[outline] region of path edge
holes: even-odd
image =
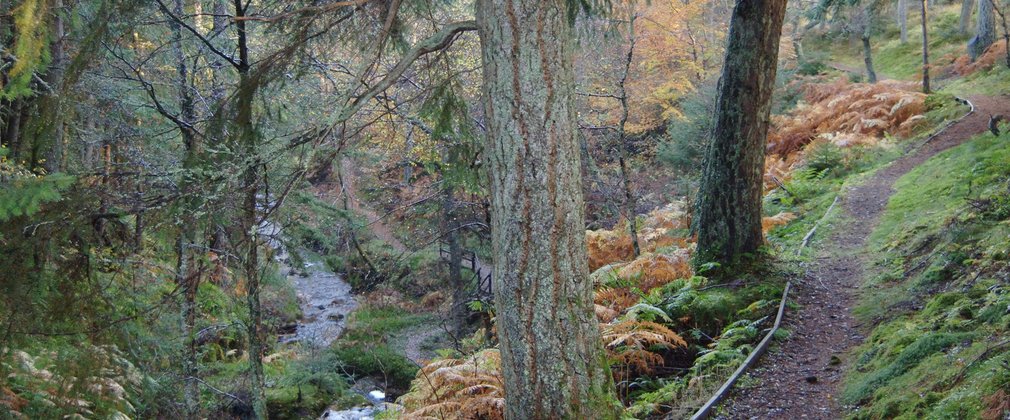
[[[703,420],[708,418],[712,411],[727,395],[737,381],[757,360],[767,349],[775,332],[779,329],[784,313],[785,305],[792,282],[787,282],[781,299],[778,312],[773,326],[758,345],[738,368],[724,383],[719,389],[690,419],[695,420]],[[925,140],[915,147],[916,150],[929,143],[939,135],[955,124],[975,113],[976,109],[975,105],[966,98],[955,96],[956,101],[969,106],[969,111],[963,115],[949,122],[938,129]],[[819,220],[804,238],[803,242],[797,250],[797,254],[806,246],[820,224],[829,214],[839,200],[839,194]]]

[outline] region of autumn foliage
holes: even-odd
[[[1000,40],[991,45],[978,59],[972,62],[967,54],[958,57],[951,65],[951,71],[956,74],[962,76],[967,76],[979,70],[991,68],[999,63],[1005,63],[1007,51],[1006,41]]]
[[[405,419],[502,419],[504,406],[504,387],[501,375],[501,359],[498,349],[487,349],[461,359],[450,358],[431,362],[420,370],[412,386],[411,392],[403,396],[400,401],[403,405]]]
[[[655,367],[663,364],[664,360],[663,356],[654,350],[661,349],[670,350],[681,347],[686,347],[687,343],[682,337],[664,325],[654,322],[631,320],[625,320],[620,322],[608,324],[602,327],[602,333],[606,348],[614,364],[618,365],[617,374],[624,379],[629,378],[631,373],[644,374],[651,374]]]
[[[768,154],[783,157],[796,153],[815,139],[822,138],[842,147],[865,144],[874,145],[886,134],[902,136],[909,133],[923,118],[925,95],[916,91],[918,84],[906,82],[883,81],[873,84],[851,83],[841,80],[829,83],[814,83],[803,86],[804,99],[791,114],[773,117],[773,128],[769,134]]]
[[[654,252],[660,248],[672,246],[687,247],[687,240],[682,237],[674,236],[673,232],[690,228],[690,218],[686,210],[687,206],[685,202],[679,200],[647,214],[638,231],[641,250],[645,252]],[[630,261],[634,256],[632,240],[626,226],[621,226],[613,230],[604,230],[586,231],[590,271],[595,271],[609,263]]]
[[[768,139],[766,166],[766,187],[775,186],[777,180],[787,180],[791,171],[803,162],[803,151],[806,146],[816,141],[827,142],[839,147],[866,146],[876,145],[887,136],[907,137],[925,122],[925,94],[918,92],[919,85],[911,82],[883,81],[874,84],[852,83],[840,79],[830,83],[816,83],[800,80],[803,99],[790,114],[773,116]]]

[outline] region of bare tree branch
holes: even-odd
[[[349,119],[358,112],[373,98],[393,85],[413,63],[420,57],[430,53],[444,49],[450,45],[459,33],[470,31],[474,31],[478,29],[476,22],[471,20],[449,24],[430,37],[422,41],[404,56],[399,61],[386,75],[383,79],[358,96],[339,114],[335,124],[341,124]]]
[[[162,0],[155,0],[162,12],[176,23],[197,37],[211,52],[225,60],[234,67],[239,68],[240,63],[231,56],[225,53],[213,45],[213,43],[194,28],[188,24],[169,10]]]

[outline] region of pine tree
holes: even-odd
[[[573,30],[568,23],[572,13],[566,0],[481,0],[478,5],[478,21],[482,43],[485,114],[488,121],[487,153],[490,167],[495,302],[505,391],[506,419],[589,418],[616,418],[619,407],[593,307],[593,290],[586,263],[585,222],[576,116],[574,107]]]
[[[739,1],[733,11],[716,111],[716,121],[712,140],[706,153],[696,213],[697,251],[695,260],[698,265],[714,262],[724,265],[733,264],[746,254],[755,253],[764,242],[761,227],[761,199],[763,191],[764,158],[769,116],[777,66],[779,42],[786,5],[786,0]]]

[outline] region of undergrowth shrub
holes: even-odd
[[[347,406],[363,403],[364,398],[349,390],[346,380],[342,373],[341,363],[333,352],[323,352],[290,359],[276,356],[272,361],[268,356],[266,370],[268,380],[275,384],[266,391],[268,408],[272,418],[302,418],[315,416],[332,404]]]
[[[135,403],[139,402],[142,394],[146,393],[151,380],[132,364],[117,346],[98,346],[50,339],[47,343],[48,348],[33,355],[25,351],[3,349],[2,370],[6,375],[0,383],[0,417],[9,418],[70,418],[97,417],[120,418],[137,414]]]
[[[664,364],[664,358],[661,352],[686,347],[687,343],[681,336],[662,324],[656,322],[628,319],[623,321],[609,324],[602,326],[602,338],[616,376],[619,380],[624,381],[636,376],[648,375],[654,372],[654,367]]]
[[[844,164],[844,152],[840,147],[828,141],[816,141],[807,146],[804,150],[804,166],[818,172],[832,171],[837,174]]]
[[[733,368],[747,357],[753,349],[753,345],[761,338],[761,327],[769,317],[765,317],[754,321],[743,319],[733,322],[724,329],[713,345],[699,353],[692,369],[695,375],[703,375],[715,369],[724,368]]]
[[[387,345],[375,345],[359,342],[338,344],[333,350],[335,356],[345,365],[348,372],[356,376],[374,376],[384,379],[387,385],[394,389],[404,390],[408,388],[418,369],[416,365],[398,352]]]
[[[797,69],[797,74],[803,76],[813,76],[821,74],[825,72],[828,68],[822,61],[818,60],[807,60],[802,63],[800,63]]]
[[[973,62],[967,54],[961,56],[956,59],[951,67],[953,73],[963,76],[973,75],[972,74],[981,70],[988,70],[999,65],[1005,65],[1006,61],[1006,42],[1001,39],[992,44],[984,53]]]

